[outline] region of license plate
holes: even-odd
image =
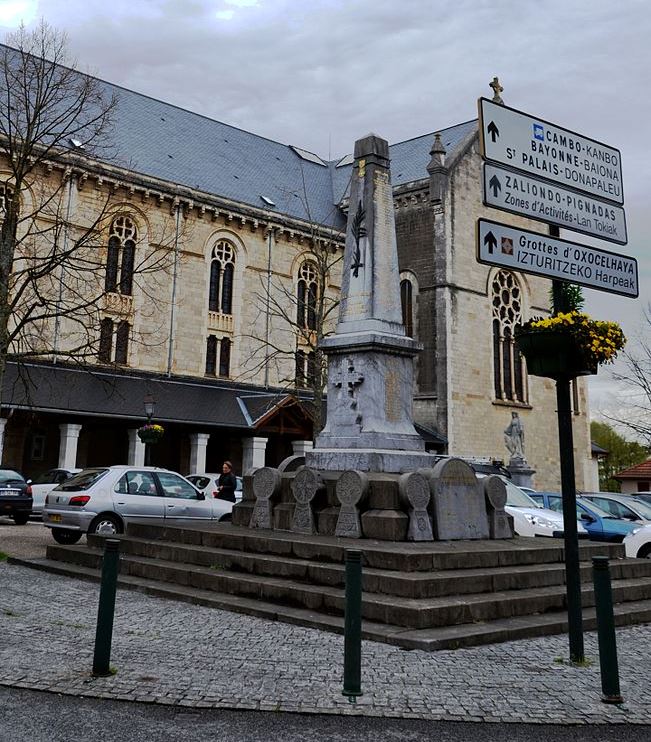
[[[0,490],[0,494],[4,495],[5,496],[16,496],[20,495],[20,491],[18,490]]]
[[[49,516],[49,520],[52,522],[57,522],[57,523],[62,521],[62,516],[57,514],[52,514],[50,515]]]

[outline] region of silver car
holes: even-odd
[[[60,484],[47,495],[43,513],[43,524],[51,529],[55,541],[64,544],[74,544],[86,533],[109,535],[122,533],[127,522],[154,521],[177,523],[198,522],[214,520],[231,520],[232,503],[217,499],[207,499],[186,479],[177,473],[154,467],[135,467],[122,465],[85,469]]]

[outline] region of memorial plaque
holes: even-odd
[[[483,491],[471,466],[460,459],[451,458],[438,462],[433,469],[431,476],[433,527],[435,540],[485,539],[489,537],[488,521]]]

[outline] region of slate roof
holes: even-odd
[[[138,173],[259,208],[274,210],[281,214],[342,229],[345,225],[345,218],[338,206],[347,191],[352,169],[352,164],[336,167],[343,158],[321,164],[303,158],[291,146],[274,141],[119,86],[100,80],[108,97],[115,94],[118,100],[110,150],[112,154],[111,163]],[[426,178],[434,131],[390,146],[392,178],[394,186]],[[474,120],[441,130],[442,140],[449,158],[477,126]],[[274,209],[264,202],[263,196],[276,203]],[[0,43],[0,49],[10,49]]]
[[[100,416],[134,420],[139,425],[145,420],[143,401],[146,394],[152,394],[155,400],[155,419],[160,422],[188,423],[195,427],[220,427],[251,429],[255,420],[246,414],[247,405],[267,405],[271,399],[278,400],[278,391],[273,395],[251,386],[201,379],[168,378],[163,376],[133,372],[115,373],[109,370],[86,370],[51,364],[24,364],[18,369],[15,364],[8,363],[3,386],[3,405],[11,408],[32,409],[53,413],[60,412],[70,416]]]

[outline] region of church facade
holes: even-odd
[[[226,458],[240,471],[263,464],[276,465],[292,451],[304,452],[315,433],[300,401],[307,398],[313,367],[321,272],[325,270],[327,299],[332,307],[338,295],[352,157],[329,162],[296,146],[280,144],[130,91],[116,89],[119,104],[114,140],[117,156],[108,161],[91,160],[78,151],[42,174],[42,178],[65,179],[67,190],[66,229],[74,235],[102,208],[108,212],[97,237],[101,266],[97,277],[100,300],[94,357],[77,364],[61,361],[54,352],[33,362],[9,365],[5,374],[0,425],[4,430],[2,462],[33,476],[50,468],[144,462],[144,452],[136,431],[145,419],[143,399],[154,403],[153,420],[165,426],[165,435],[152,452],[152,463],[180,471],[218,471]],[[475,258],[475,220],[491,212],[482,203],[476,120],[390,146],[391,165],[404,320],[408,334],[424,345],[417,362],[414,416],[431,449],[466,457],[505,459],[504,430],[516,410],[525,430],[524,450],[538,488],[558,489],[560,478],[554,383],[530,376],[512,341],[515,323],[548,311],[550,281],[480,265]],[[586,381],[580,379],[573,387],[575,460],[578,489],[592,486]],[[65,343],[71,330],[64,319],[61,327],[48,327],[50,348]],[[134,267],[159,254],[157,268],[130,280]],[[507,215],[498,218],[535,229],[541,226]],[[9,170],[0,163],[0,181],[10,188]],[[328,329],[337,318],[334,313],[323,319]]]

